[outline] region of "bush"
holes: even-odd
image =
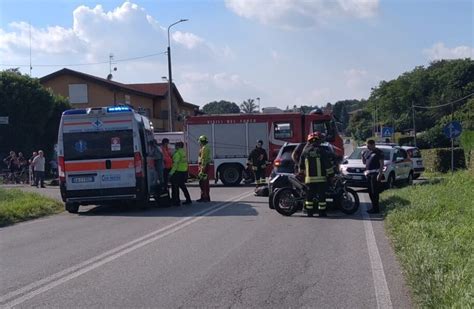
[[[421,151],[425,168],[429,172],[441,172],[445,173],[451,170],[451,148],[436,148],[434,149],[422,149]],[[454,169],[466,169],[466,164],[464,152],[463,148],[454,148]]]

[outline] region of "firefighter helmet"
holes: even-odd
[[[324,133],[319,132],[321,131],[317,131],[309,134],[307,138],[307,141],[312,143],[313,142],[317,142],[317,141],[321,142],[323,141],[325,137]]]
[[[198,140],[200,143],[207,143],[208,141],[207,137],[205,135],[201,135]]]

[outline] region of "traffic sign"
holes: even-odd
[[[392,136],[394,131],[393,127],[383,127],[382,132],[382,137],[390,137]]]
[[[9,117],[7,116],[1,116],[0,119],[0,124],[5,124],[5,125],[9,124]]]
[[[452,121],[445,126],[443,131],[446,136],[451,139],[455,138],[460,136],[462,131],[462,127],[459,121]]]

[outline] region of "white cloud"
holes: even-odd
[[[427,56],[429,60],[453,59],[466,58],[474,58],[474,48],[467,46],[459,46],[451,48],[446,47],[443,42],[439,42],[435,44],[430,48],[422,50],[426,57]]]
[[[203,42],[204,40],[193,33],[176,31],[172,35],[173,40],[189,49],[192,49]]]
[[[178,85],[180,92],[185,93],[190,97],[199,99],[193,104],[203,105],[214,100],[228,100],[233,101],[239,104],[244,100],[250,97],[257,97],[262,93],[257,88],[237,74],[225,73],[226,72],[215,73],[189,72],[182,74],[181,79],[183,82]]]
[[[250,19],[255,19],[264,24],[269,24],[288,29],[301,28],[309,28],[323,23],[327,23],[338,17],[345,16],[360,18],[368,18],[374,16],[378,11],[379,0],[293,0],[226,0],[226,4],[228,8],[238,15]]]
[[[361,69],[355,69],[353,68],[348,70],[344,71],[344,75],[346,80],[346,86],[350,89],[356,89],[360,87],[365,81],[368,75],[368,71]]]

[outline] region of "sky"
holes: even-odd
[[[173,79],[185,101],[202,106],[211,101],[227,100],[240,104],[243,100],[260,98],[261,107],[284,107],[296,105],[322,105],[340,100],[368,98],[372,89],[383,80],[391,80],[405,72],[439,59],[474,58],[474,1],[468,0],[212,0],[140,0],[126,1],[104,0],[0,0],[0,69],[19,67],[22,73],[30,74],[29,62],[31,58],[33,77],[42,77],[65,67],[105,78],[110,72],[109,55],[113,54],[113,80],[124,83],[142,83],[163,82],[162,77],[168,77],[168,65],[166,51],[168,44],[167,27],[180,19],[189,19],[170,28],[170,37]]]

